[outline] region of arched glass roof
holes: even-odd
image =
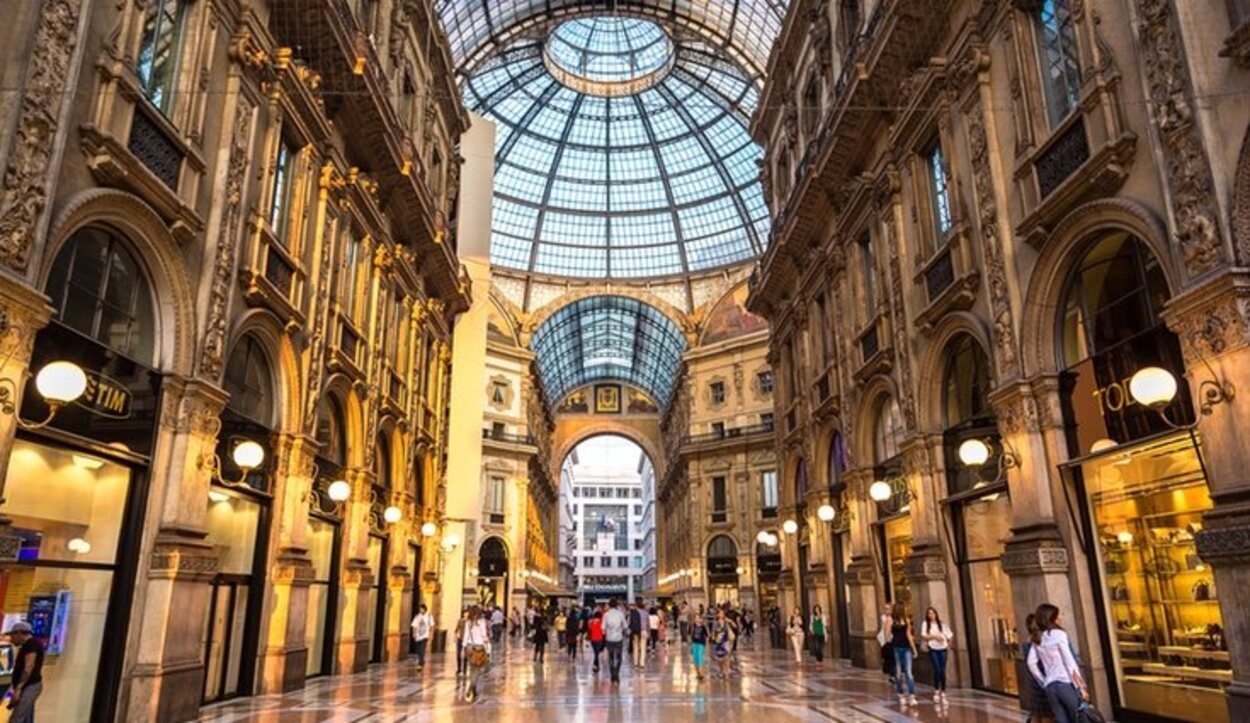
[[[762,253],[770,222],[758,177],[759,148],[748,135],[747,124],[757,102],[757,89],[739,67],[715,47],[695,38],[672,41],[671,68],[658,67],[653,84],[626,95],[591,94],[552,75],[544,56],[555,51],[569,24],[568,37],[583,37],[583,52],[611,53],[626,32],[645,40],[659,27],[641,19],[611,17],[562,23],[550,41],[521,38],[485,62],[465,83],[466,105],[497,123],[492,263],[524,272],[586,278],[636,278],[683,274],[741,263]],[[577,34],[608,20],[619,32]]]
[[[526,30],[555,19],[584,13],[588,7],[609,7],[614,11],[653,18],[702,37],[731,57],[756,78],[764,74],[773,43],[780,30],[789,0],[615,0],[610,3],[595,3],[579,0],[437,0],[436,7],[449,40],[454,61],[462,73],[471,70],[484,58],[504,47]]]
[[[531,340],[541,383],[549,399],[558,401],[573,390],[592,382],[609,380],[628,383],[643,389],[661,404],[666,405],[672,394],[686,346],[685,337],[676,323],[654,307],[629,297],[603,295],[581,299],[557,310],[536,329]]]

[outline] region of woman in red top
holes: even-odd
[[[602,610],[596,610],[593,617],[588,624],[588,636],[591,643],[594,657],[593,662],[593,673],[598,674],[600,667],[600,655],[605,647],[605,641],[602,623]]]

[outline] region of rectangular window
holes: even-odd
[[[137,61],[136,71],[143,93],[153,105],[166,114],[171,109],[181,46],[181,35],[185,6],[184,0],[149,0],[146,7],[142,38]]]
[[[612,567],[612,557],[601,557],[600,560],[600,567],[608,568]]]
[[[761,473],[762,508],[767,509],[776,509],[779,503],[778,490],[778,479],[776,470],[768,470]]]
[[[757,373],[757,380],[760,392],[765,395],[773,393],[773,376],[771,370],[765,370]]]
[[[833,357],[831,330],[832,322],[829,317],[826,296],[822,293],[817,299],[817,318],[819,326],[819,333],[822,355],[822,365],[827,365]]]
[[[725,427],[723,422],[712,422],[711,425],[711,433],[716,436],[721,437],[725,436]]]
[[[633,549],[638,550],[642,549],[642,539],[635,539]]]
[[[712,519],[713,523],[727,522],[727,493],[726,478],[722,476],[712,477]]]
[[[349,231],[347,242],[344,248],[340,273],[340,303],[346,314],[353,322],[358,322],[357,310],[363,305],[359,297],[360,258],[362,254],[362,241],[353,231]]]
[[[593,556],[583,556],[583,566],[590,567],[594,565],[594,560]]]
[[[770,430],[774,428],[774,413],[770,412],[760,414],[760,422],[763,427]]]
[[[943,237],[950,231],[953,224],[949,187],[949,181],[942,147],[940,141],[934,142],[926,154],[926,160],[931,192],[931,200],[933,207],[933,217],[935,229],[939,238]]]
[[[1077,107],[1081,82],[1074,25],[1069,8],[1069,0],[1042,0],[1038,6],[1036,21],[1040,68],[1048,119],[1052,129],[1061,122]]]
[[[865,323],[875,318],[878,304],[876,282],[876,263],[871,234],[865,233],[859,242],[859,253],[861,264],[861,273],[864,308],[866,315]]]
[[[272,193],[270,203],[269,221],[270,227],[279,243],[286,245],[292,209],[292,187],[294,179],[295,162],[298,153],[286,139],[282,137],[279,141],[277,153],[274,164]]]
[[[619,556],[616,560],[618,568],[619,567],[625,568],[629,567],[629,556]]]
[[[634,515],[641,516],[642,512],[642,505],[634,505],[633,508]]]
[[[724,404],[726,397],[725,383],[721,382],[717,381],[710,384],[711,400],[713,404]]]
[[[502,515],[505,508],[505,497],[506,481],[503,476],[490,476],[487,500],[487,510],[493,515]]]

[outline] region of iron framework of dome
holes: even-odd
[[[509,41],[490,40],[493,51],[467,73],[462,84],[466,105],[496,123],[496,160],[491,259],[497,268],[556,277],[637,279],[687,275],[741,264],[758,256],[766,245],[770,221],[758,177],[761,152],[746,130],[758,99],[754,73],[735,58],[752,58],[747,45],[731,43],[732,22],[723,38],[691,19],[654,21],[644,13],[549,18],[543,32],[503,34]],[[754,27],[754,37],[768,37],[776,28]],[[462,4],[448,2],[443,5],[444,19]],[[760,2],[779,20],[783,8]],[[703,12],[734,3],[707,3]],[[457,37],[454,22],[448,34]]]

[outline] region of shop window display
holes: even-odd
[[[1105,604],[1112,627],[1112,653],[1120,680],[1122,706],[1131,710],[1154,712],[1185,721],[1224,721],[1229,719],[1223,690],[1232,677],[1221,612],[1211,570],[1197,555],[1193,536],[1202,526],[1202,516],[1212,505],[1193,441],[1186,434],[1167,436],[1124,451],[1112,450],[1080,464],[1093,518],[1097,552],[1105,583]]]
[[[909,583],[904,572],[906,561],[910,558],[912,551],[912,522],[910,516],[901,516],[885,520],[879,527],[884,552],[888,586],[888,595],[890,602],[903,604],[910,607],[912,598]],[[918,611],[911,610],[914,615]]]
[[[89,720],[96,680],[105,641],[108,606],[112,591],[123,516],[132,481],[131,469],[95,456],[47,446],[19,438],[14,443],[6,484],[3,513],[13,523],[8,532],[18,542],[17,559],[0,566],[0,599],[3,603],[3,625],[6,630],[19,620],[29,621],[47,649],[43,672],[46,692],[38,704],[41,719],[70,723]],[[15,655],[10,642],[0,643],[0,660],[11,662]],[[10,684],[12,669],[6,665],[4,688]]]
[[[1015,661],[1019,647],[1009,578],[1003,570],[1001,561],[1006,539],[1010,536],[1011,504],[1006,492],[1002,492],[979,498],[960,506],[964,551],[962,562],[966,565],[966,591],[974,613],[969,619],[971,627],[975,627],[980,684],[986,688],[1014,695],[1018,689]]]
[[[324,663],[328,646],[332,645],[330,627],[327,623],[327,614],[332,608],[331,601],[336,592],[335,578],[333,572],[337,534],[337,525],[333,522],[310,516],[307,522],[307,537],[310,561],[313,569],[308,595],[308,613],[306,617],[306,636],[307,656],[306,675],[311,676],[329,673]]]

